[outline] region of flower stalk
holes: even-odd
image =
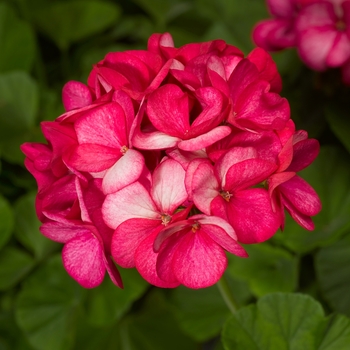
[[[217,285],[222,297],[231,313],[233,314],[237,313],[238,305],[232,293],[231,288],[230,288],[226,277],[224,273],[221,278],[217,283]]]

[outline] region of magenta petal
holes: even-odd
[[[312,163],[319,153],[320,145],[318,141],[314,139],[309,139],[298,142],[294,145],[293,152],[293,159],[289,167],[288,166],[288,171],[292,171],[297,172],[302,170],[308,166]]]
[[[84,233],[90,233],[89,229],[82,229],[81,226],[76,225],[72,224],[70,225],[66,223],[54,222],[47,222],[40,226],[40,232],[46,237],[56,242],[65,243],[77,236],[78,236]]]
[[[189,103],[187,94],[182,91],[177,85],[167,84],[159,88],[150,95],[149,95],[147,107],[147,113],[152,124],[160,131],[174,137],[181,137],[190,129],[189,118]]]
[[[145,166],[145,162],[144,158],[141,153],[135,150],[129,149],[106,173],[103,179],[102,185],[103,191],[106,194],[114,193],[132,183],[138,180],[143,171]]]
[[[88,111],[78,120],[76,121],[75,126],[78,140],[80,144],[97,144],[106,146],[120,150],[123,145],[128,145],[125,115],[122,107],[117,102],[110,102],[99,107]]]
[[[321,203],[319,198],[317,194],[313,188],[304,180],[298,176],[294,176],[294,177],[280,185],[279,188],[282,193],[295,208],[301,213],[308,216],[313,216],[317,214],[321,209]]]
[[[194,138],[187,140],[180,141],[178,144],[179,148],[185,151],[194,151],[202,149],[211,145],[227,136],[231,133],[231,128],[227,126],[218,126],[208,132]]]
[[[123,288],[123,284],[120,273],[112,260],[109,256],[105,256],[105,266],[111,280],[115,285],[121,288]]]
[[[223,248],[229,252],[235,255],[242,257],[248,257],[248,255],[244,248],[239,245],[236,240],[232,239],[221,227],[214,225],[208,224],[206,225],[202,225],[201,227],[201,231],[206,233],[211,239],[217,243]]]
[[[185,186],[185,171],[179,163],[171,159],[167,159],[160,164],[154,171],[152,178],[153,187],[152,185],[151,195],[158,208],[160,209],[162,213],[171,214],[175,211],[175,209],[186,201],[188,196]]]
[[[104,256],[102,247],[97,238],[90,233],[84,233],[66,243],[62,251],[62,257],[64,266],[68,273],[81,285],[86,288],[93,288],[102,283],[106,270],[104,262]]]
[[[92,102],[92,98],[91,93],[88,87],[84,84],[80,82],[76,81],[70,81],[64,85],[62,92],[62,98],[64,107],[66,111],[69,111],[78,108],[84,107],[90,105]]]
[[[156,266],[157,274],[162,280],[168,282],[179,283],[175,274],[173,270],[172,263],[173,256],[176,251],[178,246],[181,242],[182,238],[181,233],[176,235],[176,233],[170,237],[163,242],[159,251],[157,258]],[[155,242],[154,246],[157,244]]]
[[[94,172],[99,172],[107,169],[111,167],[122,155],[119,149],[111,148],[103,145],[95,144],[81,144],[76,147],[66,156],[65,160],[68,166],[79,171]]]
[[[140,273],[142,277],[152,284],[159,287],[166,288],[172,288],[176,287],[180,284],[177,280],[169,281],[165,281],[160,278],[157,273],[157,267],[156,269],[158,253],[154,253],[153,247],[154,241],[158,233],[159,232],[154,232],[142,241],[136,251],[135,257],[136,267]]]
[[[277,167],[274,163],[270,162],[260,159],[247,159],[230,167],[226,175],[226,179],[224,189],[231,192],[250,187],[258,184],[264,181],[275,171]]]
[[[172,261],[173,270],[179,282],[187,287],[195,289],[208,287],[216,283],[221,277],[227,266],[227,259],[224,250],[205,233],[201,229],[195,233],[189,231],[178,246]]]
[[[139,219],[129,219],[118,226],[116,230],[113,235],[111,246],[112,255],[117,264],[125,268],[130,268],[135,266],[134,255],[137,248],[142,241],[151,233],[158,228],[160,229],[164,228],[161,224],[161,220]]]
[[[302,227],[310,231],[314,230],[315,226],[310,216],[301,213],[285,198],[283,198],[282,201],[283,205],[284,205],[288,212],[295,221],[298,224]]]
[[[257,152],[255,148],[251,147],[234,147],[228,151],[219,159],[215,165],[215,171],[219,179],[221,179],[221,184],[223,188],[226,183],[226,175],[231,166],[238,163],[248,159],[252,159],[257,157]]]
[[[257,188],[237,192],[229,201],[227,210],[228,212],[229,221],[235,230],[237,235],[237,240],[242,243],[249,244],[262,242],[272,237],[277,231],[281,224],[281,218],[278,212],[274,213],[271,207],[270,198],[267,191]]]
[[[211,164],[209,160],[207,159],[200,158],[196,158],[189,162],[189,163],[186,170],[185,183],[186,190],[188,194],[188,200],[192,201],[193,177],[198,167],[203,163]],[[172,157],[174,152],[172,152],[171,155]]]

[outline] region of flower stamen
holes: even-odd
[[[192,226],[192,232],[194,232],[194,233],[200,228],[200,224],[197,222],[195,222]]]
[[[125,145],[121,147],[120,151],[124,156],[125,154],[128,150],[129,148]]]
[[[220,194],[225,200],[225,201],[229,202],[231,197],[234,196],[230,193],[228,192],[230,191],[226,191],[222,190],[221,192],[220,190]]]
[[[166,214],[162,214],[161,216],[162,224],[165,226],[171,221],[172,217],[170,215]]]

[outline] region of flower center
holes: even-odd
[[[343,20],[339,20],[336,22],[336,26],[337,30],[342,31],[344,31],[346,29],[346,25],[344,21]]]
[[[124,156],[125,154],[128,150],[128,147],[125,145],[121,147],[120,151]]]
[[[162,214],[161,216],[162,224],[165,226],[171,221],[172,217],[170,215],[166,214]]]
[[[192,226],[192,232],[194,232],[194,233],[200,228],[200,224],[197,222],[195,222]]]
[[[220,190],[220,194],[228,203],[230,199],[233,195],[227,191],[222,190],[221,192]]]

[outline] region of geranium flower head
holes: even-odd
[[[72,80],[63,87],[62,97],[66,112],[52,122],[42,122],[42,130],[48,144],[26,143],[21,147],[26,156],[25,165],[37,181],[36,211],[42,223],[41,231],[46,237],[64,244],[62,252],[63,264],[70,276],[87,289],[98,286],[107,272],[114,284],[123,287],[117,267],[136,268],[144,279],[157,287],[172,288],[182,285],[192,288],[209,287],[220,279],[227,266],[227,253],[247,258],[247,254],[241,245],[262,242],[272,237],[279,228],[284,226],[284,211],[288,212],[305,229],[313,229],[311,217],[320,210],[320,203],[314,190],[296,174],[311,163],[318,153],[318,141],[308,139],[306,131],[296,131],[291,119],[288,101],[280,95],[282,84],[277,68],[269,54],[259,47],[245,57],[239,49],[220,40],[187,44],[177,49],[169,33],[151,35],[147,49],[109,53],[93,67],[87,85]],[[279,8],[277,2],[270,1],[275,14],[285,13],[287,8]]]

